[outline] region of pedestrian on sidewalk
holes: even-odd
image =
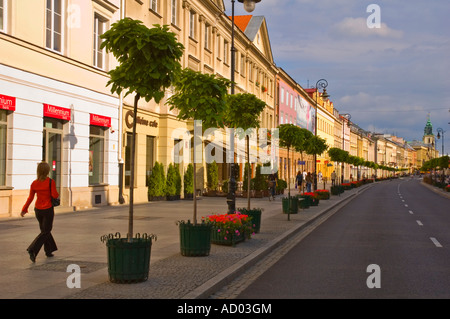
[[[335,183],[336,178],[336,174],[334,170],[331,174],[332,186],[333,186],[337,185]]]
[[[307,192],[311,192],[312,176],[310,172],[308,172],[306,178],[306,184]]]
[[[301,172],[299,170],[296,177],[296,188],[298,187],[299,192],[301,192],[302,188],[303,176]]]
[[[269,177],[269,186],[270,190],[269,201],[272,199],[273,200],[275,200],[276,187],[277,183],[277,176],[275,174],[271,174]]]
[[[37,179],[32,182],[28,199],[23,207],[20,215],[23,217],[28,211],[28,209],[36,193],[37,197],[34,208],[36,217],[39,223],[40,233],[30,245],[27,250],[29,254],[31,261],[34,262],[42,246],[44,246],[44,250],[47,257],[52,257],[57,248],[56,244],[51,232],[53,226],[54,212],[54,208],[52,202],[52,197],[58,199],[59,195],[56,188],[56,183],[48,177],[50,170],[50,166],[45,162],[38,163],[37,172]]]

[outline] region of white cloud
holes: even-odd
[[[363,38],[376,36],[377,37],[398,39],[403,37],[403,32],[399,30],[395,30],[388,27],[387,24],[383,23],[380,24],[380,28],[369,28],[367,24],[367,20],[364,18],[357,18],[347,17],[333,26],[332,29],[332,34],[344,37],[363,37]]]

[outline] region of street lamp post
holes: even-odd
[[[234,139],[234,128],[231,128],[230,133],[231,136],[230,141],[230,148],[232,160],[230,166],[230,174],[229,191],[227,197],[228,213],[231,214],[235,212],[236,208],[236,194],[235,196],[236,186],[235,174],[234,155],[235,150]],[[235,57],[234,34],[235,25],[234,18],[234,8],[235,0],[231,0],[232,6],[232,19],[231,42],[231,94],[235,94]],[[255,4],[262,0],[238,0],[239,2],[244,4],[244,8],[247,12],[251,12],[255,9]]]
[[[344,119],[347,119],[347,126],[350,127],[350,123],[351,115],[348,113],[343,113],[345,114],[341,114],[342,119],[342,150],[346,151],[345,150],[345,135],[344,131],[345,125]],[[341,165],[341,183],[344,183],[344,162],[342,162]]]
[[[316,104],[315,125],[315,136],[318,136],[317,132],[318,128],[317,126],[318,110],[318,101],[319,87],[323,89],[322,98],[324,102],[328,100],[329,96],[326,91],[326,87],[328,86],[328,82],[324,79],[321,79],[316,82]],[[317,190],[317,154],[314,154],[314,190]]]
[[[444,156],[444,133],[447,132],[442,129],[443,128],[438,128],[437,130],[438,134],[437,133],[437,137],[439,140],[441,135],[442,137],[442,156]]]

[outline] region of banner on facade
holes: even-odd
[[[111,127],[111,119],[112,118],[104,116],[90,113],[90,125],[100,126],[105,127]]]
[[[71,119],[71,110],[67,108],[60,107],[47,104],[43,104],[44,106],[44,117],[48,117],[55,118],[63,120],[67,120],[67,121]]]
[[[15,111],[16,102],[16,98],[0,94],[0,109],[3,110]]]

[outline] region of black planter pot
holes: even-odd
[[[199,224],[194,225],[188,219],[188,222],[179,222],[180,238],[180,249],[181,255],[186,256],[190,256],[194,257],[199,256],[208,256],[210,252],[211,244],[211,225],[203,222]]]
[[[110,281],[114,283],[134,283],[146,281],[148,279],[150,260],[152,241],[152,237],[146,237],[142,238],[133,238],[130,240],[127,238],[108,238],[106,243],[108,260],[108,272]]]

